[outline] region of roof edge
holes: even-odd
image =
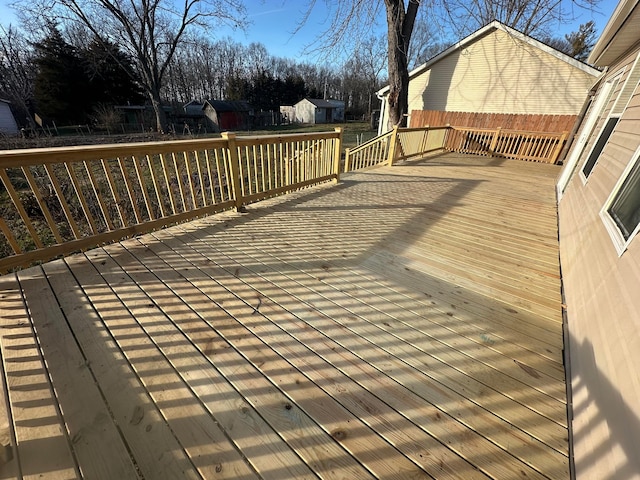
[[[432,65],[459,49],[463,48],[469,44],[493,30],[500,30],[524,42],[536,47],[577,68],[595,77],[600,75],[600,71],[593,67],[553,48],[548,45],[514,29],[496,20],[492,21],[450,47],[441,52],[425,63],[412,70],[409,74],[410,79],[430,69]],[[375,93],[379,96],[384,96],[391,88],[387,85]]]
[[[627,19],[638,5],[639,0],[621,0],[618,4],[604,28],[598,40],[594,46],[588,58],[589,63],[597,65],[606,53],[616,35],[622,28]]]

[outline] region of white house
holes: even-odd
[[[18,125],[13,114],[11,110],[9,101],[0,99],[0,134],[7,135],[17,135],[19,131]]]
[[[579,115],[587,93],[599,75],[599,71],[497,21],[493,21],[410,72],[408,116],[414,110],[435,110],[439,111],[524,114]],[[377,92],[382,101],[382,109],[379,126],[379,134],[388,130],[388,102],[389,86]]]

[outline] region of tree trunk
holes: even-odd
[[[157,128],[158,133],[168,133],[168,125],[166,113],[162,107],[162,104],[159,92],[155,91],[149,94],[156,118]]]
[[[408,52],[411,35],[419,4],[419,0],[410,0],[405,12],[404,0],[385,0],[388,31],[388,64],[389,84],[390,88],[388,97],[389,117],[389,128],[396,126],[406,126],[408,111],[408,87],[409,83],[408,64]]]

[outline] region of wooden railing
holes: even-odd
[[[442,150],[445,146],[448,133],[450,127],[443,126],[441,127],[432,127],[410,128],[394,129],[397,133],[397,140],[396,153],[393,161],[408,159],[435,151]]]
[[[548,163],[556,163],[567,137],[567,132],[559,133],[529,132],[512,130],[451,127],[445,145],[446,150],[454,152],[478,155],[494,156],[512,159]]]
[[[395,140],[396,131],[394,130],[376,137],[360,145],[353,149],[345,149],[345,159],[344,172],[363,169],[375,166],[388,164],[393,155],[391,148],[393,144],[392,140]]]
[[[335,132],[254,137],[238,137],[234,134],[223,134],[223,138],[179,141],[21,150],[0,151],[1,202],[0,227],[6,241],[0,241],[0,272],[156,229],[178,222],[235,207],[242,210],[243,205],[300,188],[338,178],[342,131],[336,128]]]

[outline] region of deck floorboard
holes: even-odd
[[[0,478],[89,478],[324,479],[515,478],[564,479],[569,477],[568,441],[554,178],[557,166],[451,154],[344,175],[339,184],[314,187],[250,205],[246,214],[226,213],[207,217],[0,277],[0,332],[4,405],[0,437],[12,445],[11,455],[3,455]]]

